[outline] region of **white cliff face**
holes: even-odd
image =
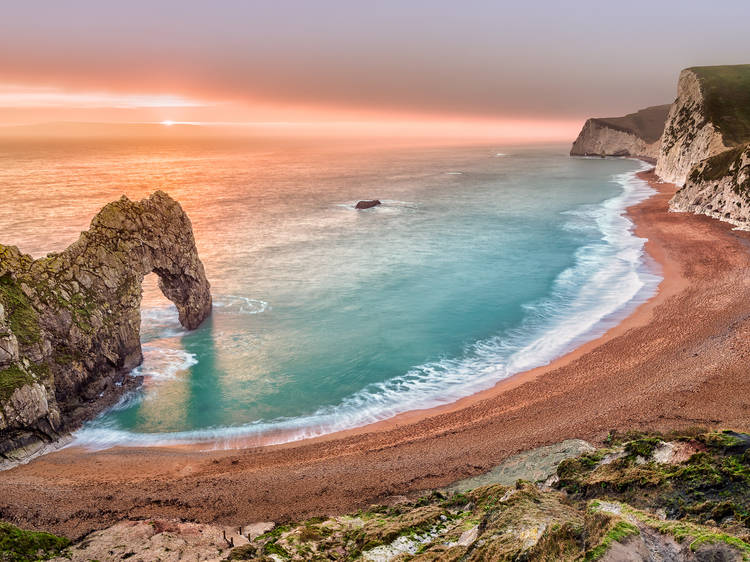
[[[650,143],[634,134],[611,127],[596,119],[588,119],[571,150],[571,155],[586,156],[626,156],[650,158],[655,160],[659,154],[660,140]]]
[[[681,72],[678,85],[678,96],[670,110],[662,138],[656,166],[656,173],[662,180],[682,186],[693,168],[703,160],[726,150],[722,137],[713,124],[706,119],[704,108],[704,101],[699,79],[693,71],[686,69]]]
[[[735,225],[742,230],[750,230],[750,144],[742,149],[737,149],[727,153],[729,157],[725,158],[724,166],[718,165],[713,161],[704,162],[693,171],[682,188],[674,196],[670,202],[670,210],[677,212],[689,212],[706,215]]]

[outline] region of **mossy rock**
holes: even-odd
[[[7,401],[17,389],[29,384],[33,384],[35,381],[34,376],[17,364],[15,364],[1,371],[0,372],[0,403]]]
[[[0,522],[0,559],[4,562],[30,562],[38,560],[44,560],[59,556],[70,544],[70,540],[66,538],[57,536],[44,532],[22,530],[9,523]]]
[[[19,285],[10,275],[6,274],[0,277],[0,301],[5,308],[10,328],[21,345],[27,345],[39,342],[41,338],[38,315]]]

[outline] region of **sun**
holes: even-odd
[[[171,120],[165,120],[160,122],[162,123],[160,124],[167,126],[171,126],[175,124],[175,121]]]

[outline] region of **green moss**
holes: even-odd
[[[733,166],[737,164],[746,146],[742,145],[722,152],[715,155],[702,161],[701,165],[696,166],[691,172],[690,177],[691,181],[716,181],[721,179],[728,175]]]
[[[606,454],[606,450],[600,450],[593,453],[584,454],[578,457],[565,459],[558,464],[557,473],[561,479],[573,477],[582,473],[588,472],[595,468]]]
[[[284,558],[289,558],[290,556],[288,552],[280,545],[274,541],[264,544],[263,550],[265,554],[275,554]]]
[[[298,538],[302,542],[318,541],[322,539],[324,535],[321,533],[321,529],[319,527],[310,525],[305,525],[299,532]]]
[[[456,493],[441,502],[441,506],[448,508],[457,507],[461,507],[465,506],[470,503],[471,499],[467,494],[463,493]]]
[[[71,353],[62,351],[54,353],[54,359],[55,363],[61,366],[68,366],[72,365],[75,361],[80,359],[80,357]]]
[[[262,541],[274,539],[278,539],[282,534],[287,532],[290,530],[290,526],[286,525],[278,525],[271,530],[257,537],[256,537],[255,541]]]
[[[614,542],[621,542],[628,537],[641,534],[636,526],[624,521],[619,521],[612,528],[603,538],[599,544],[594,548],[586,552],[585,557],[585,561],[592,561],[600,559],[609,549]]]
[[[32,307],[28,299],[21,289],[17,282],[12,279],[10,275],[0,276],[0,301],[6,310],[9,325],[21,346],[39,342],[41,338],[37,313]]]
[[[646,459],[651,458],[655,449],[662,441],[660,438],[652,437],[647,438],[637,439],[627,443],[625,447],[625,452],[634,457],[640,456]]]
[[[713,449],[726,450],[742,444],[743,440],[739,435],[734,432],[729,430],[707,433],[699,438],[700,441],[707,446]]]
[[[743,558],[746,559],[750,556],[750,546],[749,544],[734,536],[718,532],[720,533],[709,533],[701,535],[692,542],[690,546],[691,550],[695,551],[705,544],[722,543],[732,546],[743,552]]]
[[[22,530],[8,523],[0,522],[0,560],[7,562],[21,562],[43,560],[58,556],[71,542],[66,538],[56,536],[48,533]]]
[[[721,133],[727,145],[735,145],[750,141],[750,64],[737,65],[695,67],[689,68],[698,76],[703,94],[706,117],[712,122]]]
[[[623,511],[633,516],[664,534],[669,534],[680,542],[690,540],[690,550],[697,551],[702,545],[712,543],[724,543],[734,547],[741,551],[746,560],[750,555],[750,545],[737,537],[720,531],[683,521],[663,521],[641,511],[632,509],[628,506],[622,506]]]
[[[15,390],[23,386],[34,382],[34,377],[29,373],[17,365],[13,365],[5,370],[0,371],[0,401],[5,401],[9,399]]]

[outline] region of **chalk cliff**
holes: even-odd
[[[686,69],[681,72],[678,83],[678,96],[670,110],[657,161],[656,172],[663,180],[683,186],[692,168],[701,161],[726,149],[722,137],[715,124],[706,118],[704,93],[701,88],[701,83],[697,73],[691,69]]]
[[[132,202],[125,197],[104,207],[93,219],[89,230],[65,251],[35,260],[12,246],[0,246],[0,459],[24,458],[78,425],[107,405],[112,404],[123,391],[138,382],[127,372],[142,362],[140,339],[140,303],[144,276],[152,272],[158,275],[161,290],[177,307],[182,325],[193,330],[210,314],[212,303],[207,279],[197,251],[190,221],[178,203],[161,191],[139,202]]]
[[[588,120],[573,145],[570,155],[635,156],[655,162],[657,176],[681,187],[670,203],[671,211],[700,213],[750,229],[750,184],[748,163],[750,154],[750,64],[736,65],[687,68],[680,73],[677,98],[671,106],[656,106],[619,118],[593,118]]]
[[[748,143],[750,139],[750,65],[695,67],[683,70],[680,75],[677,98],[672,106],[663,136],[656,172],[664,180],[682,186],[670,203],[670,210],[700,213],[744,227],[748,226],[750,198],[748,175]]]
[[[577,139],[573,144],[570,154],[574,156],[623,156],[638,157],[655,161],[659,153],[660,141],[670,107],[669,105],[662,105],[647,108],[623,117],[607,118],[592,118],[587,120]]]
[[[670,209],[679,212],[690,212],[707,215],[736,225],[744,229],[750,228],[750,145],[743,145],[720,153],[701,162],[693,168],[685,184],[675,195],[670,202]]]

